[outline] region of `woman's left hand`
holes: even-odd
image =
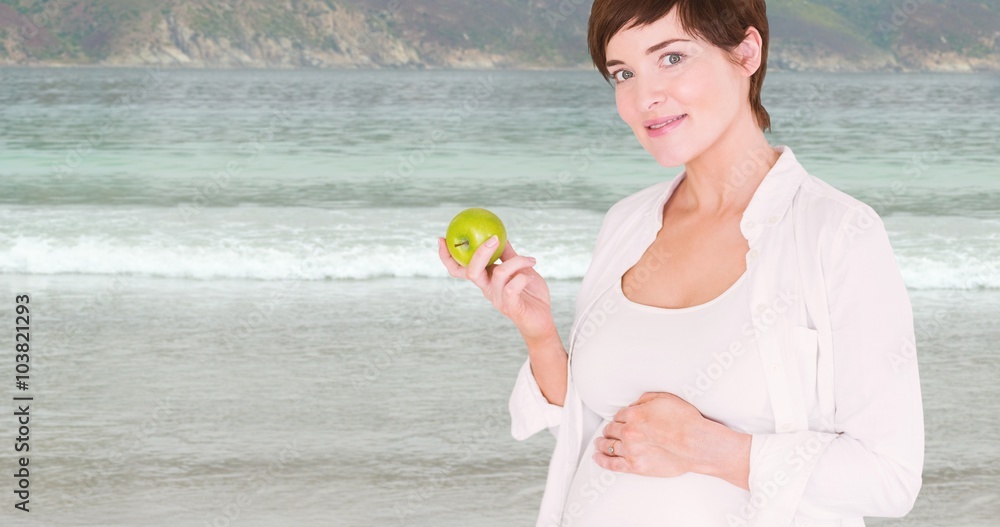
[[[603,436],[595,440],[596,452],[593,457],[598,465],[609,470],[653,477],[676,477],[688,472],[695,472],[719,477],[744,489],[748,489],[750,435],[736,432],[717,422],[707,419],[692,405],[674,394],[661,392],[647,392],[629,406],[620,410],[603,431]],[[614,455],[608,451],[613,445]]]

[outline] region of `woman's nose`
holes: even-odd
[[[639,110],[645,112],[653,109],[658,105],[664,102],[667,97],[667,90],[665,84],[651,75],[645,75],[646,79],[638,78],[635,80],[639,81],[638,100]]]

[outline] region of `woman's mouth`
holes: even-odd
[[[676,116],[658,119],[653,121],[648,121],[644,124],[648,132],[650,137],[655,137],[663,135],[676,128],[680,125],[687,116],[687,114],[682,114]]]

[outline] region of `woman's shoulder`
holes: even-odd
[[[793,202],[794,207],[799,211],[800,220],[811,219],[815,222],[824,223],[828,226],[842,227],[845,222],[858,222],[866,224],[870,223],[882,225],[882,221],[877,211],[868,204],[823,180],[808,173],[800,186]]]
[[[877,218],[877,213],[867,204],[814,175],[801,165],[788,145],[778,145],[777,149],[781,154],[774,169],[786,174],[794,174],[787,181],[794,181],[796,185],[792,206],[799,214],[799,220],[806,216],[819,221],[838,221],[846,216],[855,216],[859,214]]]
[[[874,211],[871,207],[857,198],[835,187],[829,183],[811,174],[806,174],[799,189],[799,199],[809,206],[820,207],[820,210],[843,214],[849,211]]]
[[[870,244],[883,244],[888,237],[885,225],[879,213],[871,206],[859,199],[815,176],[807,175],[803,180],[793,202],[794,222],[808,233],[812,244],[821,249],[820,253],[832,258],[843,255],[847,250],[866,250]]]

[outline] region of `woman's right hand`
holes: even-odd
[[[549,291],[545,281],[533,268],[536,259],[518,255],[508,240],[501,256],[501,264],[490,265],[489,259],[495,251],[496,237],[492,238],[476,250],[467,267],[462,267],[447,250],[445,239],[438,237],[439,257],[451,276],[469,280],[478,287],[497,310],[513,321],[525,340],[543,340],[557,334],[551,308]]]

